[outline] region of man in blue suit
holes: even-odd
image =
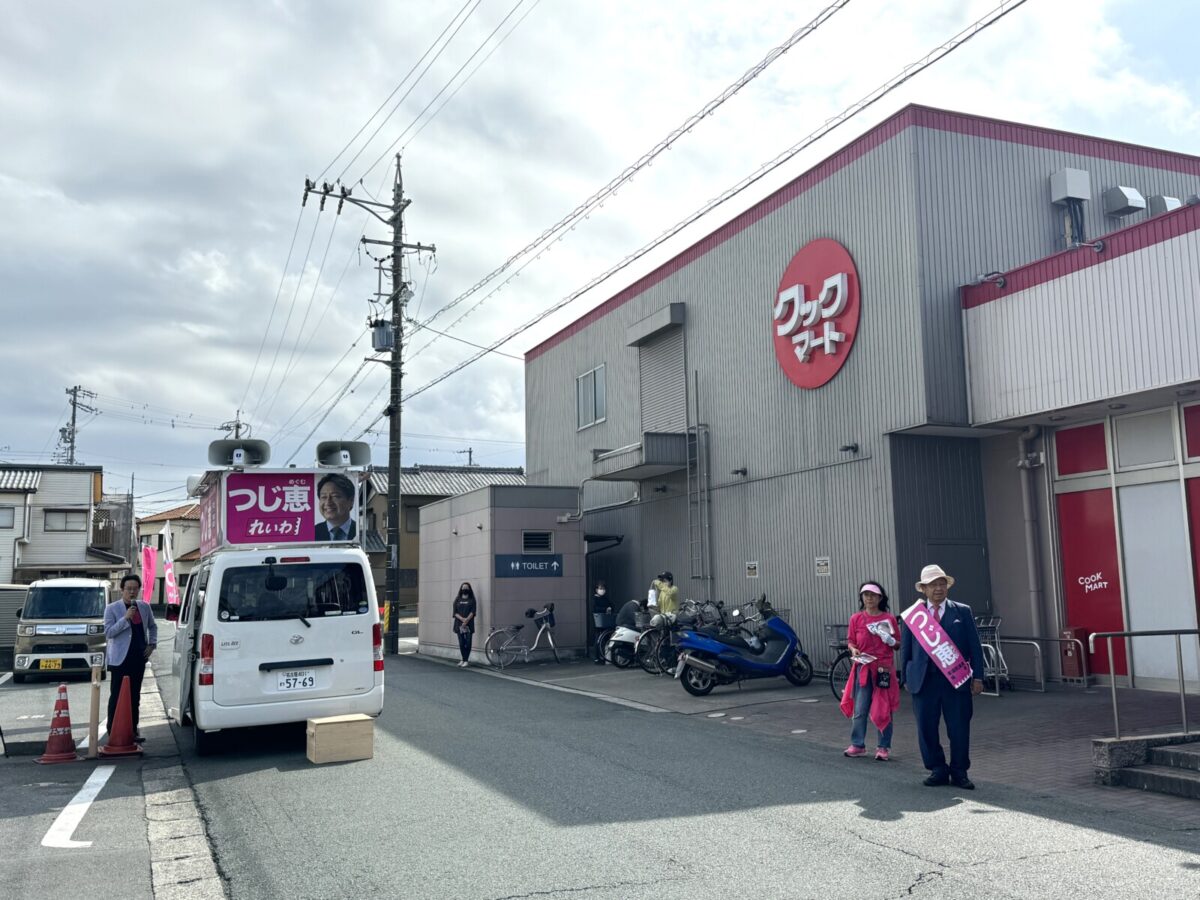
[[[912,695],[923,765],[932,773],[922,782],[927,786],[953,785],[973,791],[974,785],[968,777],[970,726],[973,710],[973,696],[982,691],[984,666],[980,641],[970,606],[948,600],[948,591],[955,581],[936,564],[924,567],[916,587],[926,598],[919,602],[934,617],[971,667],[971,677],[957,689],[917,640],[910,627],[902,629],[900,677]],[[940,738],[940,722],[944,718],[950,746],[950,760],[948,765]]]

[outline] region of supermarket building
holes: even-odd
[[[1197,628],[1200,554],[1200,157],[910,105],[534,348],[526,354],[527,478],[529,485],[580,484],[580,511],[587,534],[623,536],[620,545],[588,556],[588,578],[606,580],[616,598],[640,595],[657,572],[671,570],[686,596],[742,601],[764,591],[788,616],[814,657],[823,657],[823,625],[847,620],[862,580],[881,579],[899,610],[911,603],[921,565],[938,562],[958,579],[950,596],[1003,620],[1002,635],[1056,636],[1069,626],[1086,632]],[[1175,686],[1174,639],[1138,637],[1109,657],[1102,650],[1089,658],[1091,672],[1150,688]],[[1197,642],[1184,642],[1185,679],[1200,690]],[[1015,647],[1008,660],[1015,674],[1030,674],[1032,660]]]

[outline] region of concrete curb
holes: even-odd
[[[204,820],[193,789],[180,762],[180,755],[153,672],[148,670],[143,683],[140,723],[143,733],[154,740],[153,747],[163,748],[160,755],[148,759],[141,770],[150,858],[153,897],[159,900],[228,900],[227,888],[218,871]]]

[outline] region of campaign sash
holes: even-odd
[[[901,613],[901,617],[917,642],[939,669],[956,690],[972,677],[972,667],[941,625],[937,616],[931,614],[924,601],[917,601],[913,606]]]

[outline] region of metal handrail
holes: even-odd
[[[1042,654],[1042,648],[1038,640],[1030,638],[1011,637],[998,639],[997,644],[1017,644],[1031,646],[1035,649],[1035,666],[1040,686],[1038,691],[1046,692],[1045,666]],[[999,688],[997,677],[997,693]]]
[[[1082,670],[1083,689],[1087,690],[1090,676],[1088,668],[1087,657],[1088,653],[1082,639],[1076,638],[1032,637],[1018,636],[1011,639],[1017,641],[1028,641],[1042,643],[1046,642],[1075,644],[1079,647]],[[1043,665],[1043,690],[1045,685],[1044,670]]]
[[[1200,630],[1190,629],[1176,630],[1128,631],[1095,633],[1088,636],[1089,652],[1095,653],[1095,642],[1097,638],[1106,638],[1110,673],[1111,694],[1114,717],[1115,738],[1120,739],[1118,706],[1117,701],[1115,665],[1112,650],[1112,638],[1117,637],[1124,638],[1162,636],[1174,636],[1176,645],[1177,674],[1183,731],[1185,735],[1190,734],[1187,717],[1185,685],[1183,671],[1181,637],[1185,635],[1200,636]]]

